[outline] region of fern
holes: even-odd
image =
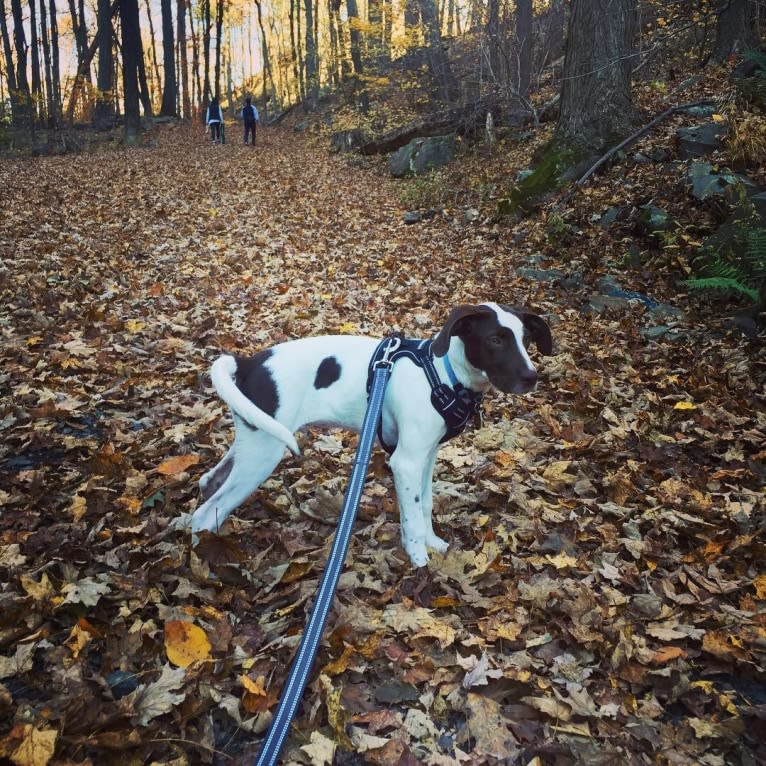
[[[685,284],[693,289],[706,290],[715,290],[745,295],[754,301],[757,301],[759,297],[758,291],[748,287],[735,278],[719,277],[709,277],[707,278],[697,278],[686,280]]]
[[[724,291],[741,295],[761,304],[766,303],[766,229],[761,228],[736,231],[727,244],[717,248],[703,248],[694,264],[698,277],[688,280],[684,283],[692,289]]]

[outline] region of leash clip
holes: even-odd
[[[402,343],[401,334],[395,334],[388,338],[387,342],[380,359],[375,362],[373,366],[376,369],[384,367],[391,369],[393,365],[391,357],[398,349]]]

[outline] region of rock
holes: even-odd
[[[411,225],[422,221],[422,215],[417,211],[407,211],[403,216],[403,222],[408,225]]]
[[[331,138],[330,148],[332,152],[349,152],[355,150],[364,143],[364,137],[360,129],[351,129],[334,133]]]
[[[543,283],[554,283],[559,282],[565,279],[566,275],[563,271],[556,269],[539,269],[522,267],[517,270],[518,275],[526,279]]]
[[[717,196],[725,197],[727,193],[727,188],[732,186],[741,185],[748,196],[759,193],[760,189],[752,180],[745,176],[726,170],[715,170],[710,163],[702,161],[696,161],[691,163],[686,175],[686,179],[690,194],[698,200],[704,200]]]
[[[626,311],[630,309],[631,304],[627,298],[606,296],[607,295],[592,295],[585,310],[599,314],[612,310]]]
[[[639,225],[646,231],[651,234],[658,234],[664,232],[672,231],[677,228],[677,224],[669,214],[663,209],[651,204],[648,204],[641,207],[641,212],[638,219]]]
[[[621,208],[613,206],[605,211],[601,216],[599,220],[599,224],[606,229],[617,219],[621,212]]]
[[[711,122],[691,127],[678,129],[677,134],[679,148],[679,154],[682,159],[694,159],[710,154],[722,148],[721,138],[727,134],[727,127],[720,123]]]
[[[456,147],[456,139],[454,133],[442,136],[415,139],[392,154],[389,160],[389,169],[393,176],[399,178],[409,175],[421,175],[451,162],[455,155]]]

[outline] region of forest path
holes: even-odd
[[[661,748],[668,763],[764,763],[765,627],[764,459],[763,360],[741,337],[684,319],[677,341],[641,334],[656,321],[635,300],[597,313],[586,311],[595,272],[573,289],[522,277],[517,269],[534,248],[520,234],[541,223],[459,225],[459,210],[406,227],[396,185],[379,166],[359,168],[285,129],[260,129],[258,147],[244,147],[234,125],[224,146],[211,146],[198,126],[154,129],[147,147],[73,156],[0,161],[0,583],[0,681],[10,689],[0,700],[0,756],[27,751],[80,763],[111,763],[120,749],[143,761],[225,764],[255,752],[266,713],[272,709],[319,577],[353,458],[353,437],[339,432],[306,439],[302,458],[287,457],[272,479],[226,523],[227,536],[206,540],[195,555],[174,523],[197,506],[196,479],[219,459],[230,439],[229,418],[209,387],[209,362],[223,349],[248,353],[282,339],[331,332],[431,334],[458,301],[501,300],[544,312],[552,324],[557,356],[537,359],[541,385],[531,396],[487,396],[484,425],[442,447],[436,469],[436,524],[452,548],[427,569],[413,570],[401,549],[391,479],[381,452],[375,453],[352,546],[317,669],[288,746],[294,763],[324,764],[321,752],[340,743],[374,763],[443,764],[649,762]],[[625,246],[601,227],[585,224],[568,246],[546,245],[546,267],[596,269]],[[179,648],[200,662],[180,670]]]

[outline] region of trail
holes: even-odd
[[[145,146],[72,156],[0,161],[0,604],[0,758],[32,750],[76,763],[109,763],[121,750],[145,761],[224,764],[255,753],[320,575],[353,456],[353,435],[313,433],[300,460],[288,456],[261,492],[234,514],[225,537],[205,540],[196,555],[178,522],[198,504],[196,481],[227,449],[230,425],[208,382],[209,363],[222,349],[247,353],[287,338],[331,332],[432,334],[454,303],[487,300],[529,306],[550,318],[558,354],[538,361],[541,385],[532,396],[488,396],[483,425],[442,448],[436,471],[436,520],[452,549],[427,570],[413,571],[398,543],[397,513],[385,459],[376,453],[329,631],[287,751],[292,763],[321,763],[321,749],[340,745],[372,763],[444,764],[650,762],[661,748],[668,762],[718,764],[763,761],[765,594],[763,360],[742,339],[690,319],[677,322],[681,341],[651,340],[641,333],[651,320],[639,303],[597,314],[586,310],[597,272],[573,288],[526,279],[519,272],[537,246],[523,235],[539,223],[462,222],[458,209],[413,226],[404,225],[401,189],[379,162],[328,154],[322,140],[284,128],[260,128],[257,148],[243,146],[233,125],[226,146],[210,146],[199,126],[152,129]],[[547,254],[549,267],[586,266],[625,247],[600,228],[583,225],[582,237]],[[179,670],[180,648],[200,662]]]

